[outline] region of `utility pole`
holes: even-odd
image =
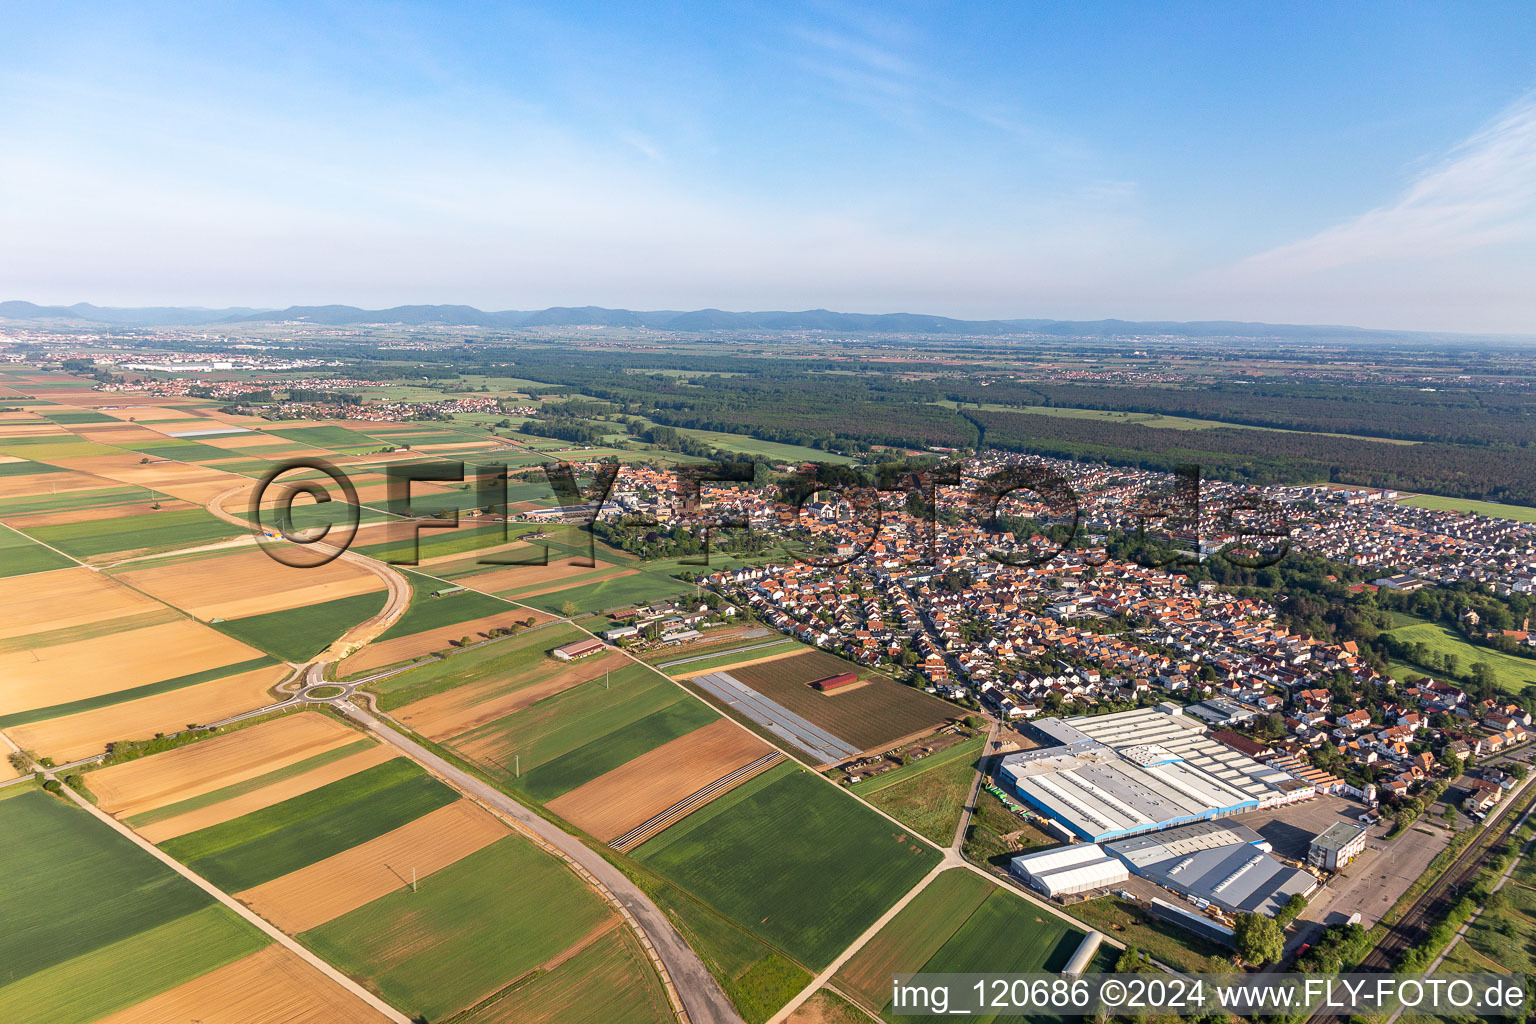
[[[412,892],[415,893],[418,891],[417,886],[417,874],[416,869],[413,865],[412,874]]]
[[[520,755],[516,754],[514,755],[515,763],[515,777],[520,779]]]

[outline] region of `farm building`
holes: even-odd
[[[551,652],[556,659],[567,661],[575,660],[598,652],[604,649],[605,645],[600,639],[591,638],[566,644],[556,648]]]
[[[1329,872],[1339,871],[1365,850],[1367,827],[1346,822],[1335,822],[1310,842],[1308,854],[1308,865]]]
[[[1200,723],[1170,707],[1067,719],[1042,719],[1033,724],[1038,731],[1058,744],[1008,755],[1002,761],[997,774],[1022,800],[1085,840],[1099,842],[1315,797],[1315,787],[1281,770],[1259,762],[1207,736]]]
[[[1312,875],[1298,868],[1289,867],[1270,855],[1268,842],[1250,828],[1235,824],[1207,821],[1105,844],[1105,849],[1136,874],[1195,901],[1201,907],[1212,904],[1232,913],[1251,912],[1272,916],[1296,894],[1309,895],[1319,883]]]
[[[856,673],[850,672],[843,672],[813,681],[809,685],[813,688],[823,692],[837,689],[856,682],[858,678]]]
[[[1098,889],[1125,882],[1130,876],[1123,863],[1107,855],[1096,844],[1079,844],[1015,857],[1010,861],[1009,870],[1033,888],[1049,897],[1060,897]]]

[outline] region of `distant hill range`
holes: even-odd
[[[57,320],[124,327],[143,327],[298,322],[336,326],[353,325],[456,326],[495,329],[595,326],[695,333],[811,330],[855,334],[957,335],[980,336],[1039,335],[1078,338],[1100,338],[1161,335],[1194,338],[1270,338],[1299,340],[1378,341],[1489,337],[1365,329],[1345,326],[1293,325],[1221,321],[1190,322],[1074,321],[1040,319],[970,320],[911,313],[864,314],[835,312],[823,309],[800,311],[732,312],[715,309],[639,311],[588,306],[487,312],[465,305],[410,305],[372,311],[346,305],[294,306],[279,310],[244,307],[213,309],[194,307],[100,307],[86,303],[63,306],[45,306],[16,300],[0,302],[0,320]]]

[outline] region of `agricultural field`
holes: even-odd
[[[120,559],[134,553],[182,548],[232,539],[245,535],[238,527],[218,519],[201,508],[162,509],[148,517],[137,516],[106,518],[24,529],[31,537],[76,558],[89,561],[109,560],[107,556]]]
[[[890,1014],[890,978],[894,973],[922,972],[947,973],[1055,973],[1064,967],[1087,933],[1048,911],[967,868],[953,868],[938,875],[833,977],[838,989],[889,1021],[925,1019]],[[1114,961],[1107,946],[1092,970],[1110,970]],[[995,1020],[996,1016],[983,1016],[976,1019]]]
[[[498,1000],[486,1003],[464,1018],[464,1024],[664,1024],[675,1019],[642,948],[629,928],[613,927],[576,952]]]
[[[872,670],[821,651],[811,651],[730,668],[729,674],[741,683],[861,750],[881,749],[895,745],[897,741],[935,728],[949,719],[953,707],[911,687],[905,687]],[[809,683],[844,672],[856,672],[859,682],[827,693],[813,689]],[[690,664],[691,675],[700,671]]]
[[[385,585],[378,575],[339,559],[314,568],[295,568],[283,564],[255,547],[240,550],[170,556],[147,563],[136,563],[114,572],[115,577],[133,587],[206,622],[216,618],[234,620],[256,615],[306,608],[351,597],[383,591]]]
[[[266,936],[80,808],[33,788],[0,791],[0,869],[6,877],[5,929],[0,929],[0,1019],[38,1024],[88,1024],[256,953],[269,943]],[[38,856],[44,850],[68,850],[69,856]]]
[[[364,983],[407,1014],[435,1022],[490,1000],[522,976],[560,959],[570,948],[595,940],[620,925],[612,911],[559,862],[511,834],[420,880],[414,892],[408,885],[299,936],[305,944]]]
[[[223,621],[214,627],[220,631],[287,662],[306,662],[325,649],[350,628],[375,616],[383,609],[386,596],[382,590],[307,606]]]
[[[852,791],[938,845],[948,846],[955,834],[976,772],[975,763],[981,757],[986,740],[982,737],[949,747],[935,754],[851,787]]]
[[[812,970],[823,967],[939,862],[939,852],[796,764],[785,763],[754,778],[635,849],[634,858],[749,931],[758,934]]]
[[[1529,659],[1470,643],[1454,631],[1440,624],[1420,620],[1412,624],[1400,626],[1390,631],[1392,636],[1405,643],[1423,642],[1430,651],[1438,655],[1454,654],[1458,658],[1460,672],[1467,673],[1475,662],[1486,662],[1493,671],[1495,684],[1501,691],[1517,695],[1527,686],[1536,685],[1536,659]],[[1430,667],[1397,666],[1393,676],[1435,675],[1435,669]]]
[[[28,537],[8,526],[0,525],[0,577],[12,577],[67,567],[76,564],[72,559]]]
[[[1515,505],[1467,499],[1448,498],[1435,495],[1416,495],[1399,500],[1400,504],[1426,509],[1470,513],[1496,518],[1525,522],[1536,522],[1536,508],[1525,505]]]

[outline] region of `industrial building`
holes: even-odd
[[[1025,802],[1084,840],[1099,842],[1315,797],[1316,787],[1283,771],[1261,763],[1207,736],[1200,722],[1184,716],[1180,707],[1166,702],[1158,707],[1107,715],[1038,720],[1033,726],[1056,745],[1007,755],[996,773]]]
[[[1340,870],[1363,852],[1366,844],[1367,827],[1342,821],[1333,824],[1311,841],[1308,853],[1308,864],[1317,869],[1332,872]]]
[[[1189,898],[1198,907],[1214,905],[1230,913],[1257,913],[1273,916],[1296,894],[1309,895],[1319,884],[1309,872],[1285,865],[1270,854],[1270,845],[1257,832],[1240,824],[1207,821],[1108,843],[1103,848],[1137,875]]]
[[[603,641],[595,638],[590,638],[566,644],[553,649],[551,653],[556,659],[564,661],[572,661],[599,652],[605,648]]]
[[[1122,862],[1108,855],[1095,844],[1078,844],[1015,857],[1009,863],[1009,870],[1031,887],[1048,897],[1057,898],[1107,887],[1127,881],[1130,873]]]

